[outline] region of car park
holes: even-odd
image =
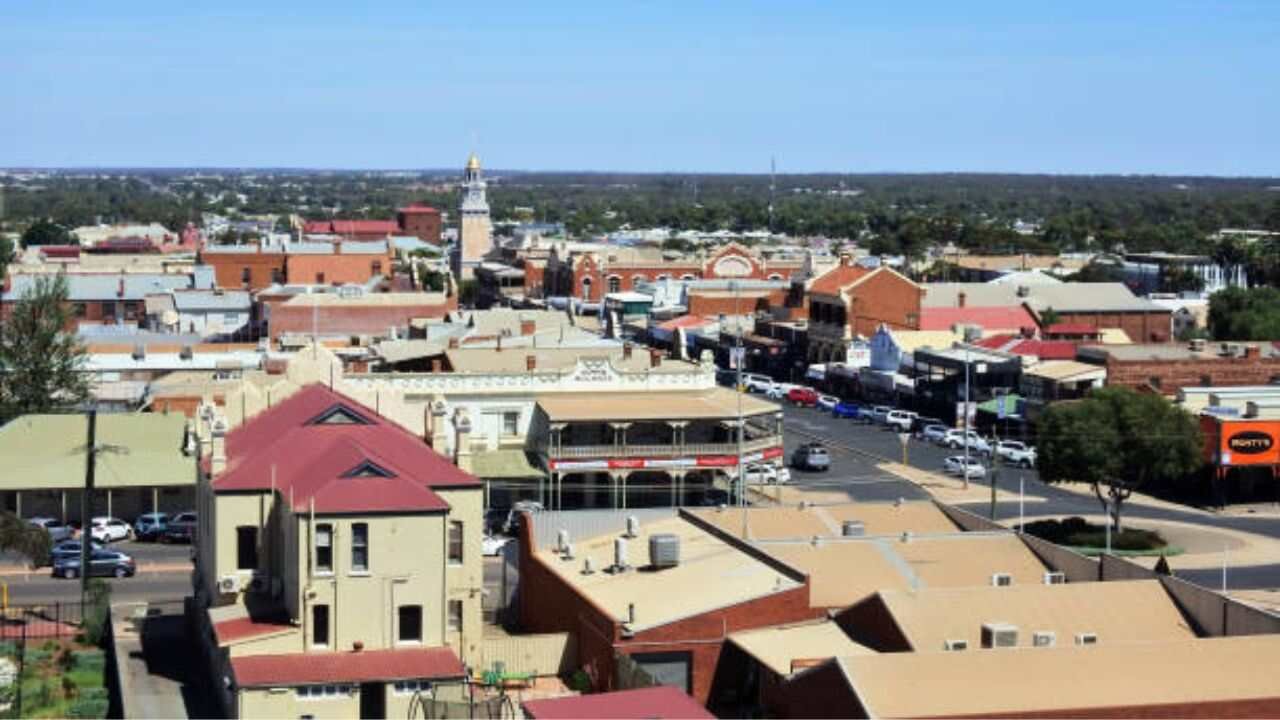
[[[104,549],[99,549],[91,551],[89,570],[87,574],[91,577],[111,577],[121,578],[133,576],[136,572],[136,564],[133,558],[121,552]],[[53,577],[69,578],[77,578],[82,574],[81,559],[79,555],[71,557],[66,557],[54,562],[52,570]]]
[[[90,524],[90,533],[92,538],[97,541],[107,543],[120,540],[131,539],[134,535],[134,531],[131,525],[125,521],[115,517],[101,516],[93,518]]]
[[[1022,442],[1010,440],[1001,440],[995,443],[995,452],[1002,462],[1026,468],[1034,467],[1036,460],[1036,450],[1034,446],[1029,446]]]
[[[857,420],[861,419],[862,415],[860,407],[857,403],[849,402],[838,402],[831,410],[833,417],[854,419]]]
[[[917,415],[912,422],[911,431],[919,436],[925,427],[932,425],[938,425],[950,428],[941,419]]]
[[[75,530],[72,526],[50,517],[34,517],[27,520],[31,524],[43,528],[49,533],[51,540],[55,543],[70,538],[75,534]]]
[[[798,406],[813,407],[817,405],[819,395],[812,388],[800,387],[796,387],[787,392],[786,397],[788,401]]]
[[[786,383],[776,382],[764,392],[767,398],[778,400],[786,399],[791,391],[803,387],[792,383]]]
[[[816,406],[820,409],[829,412],[833,412],[835,407],[841,402],[839,398],[831,395],[818,395]]]
[[[986,473],[985,467],[979,458],[972,456],[967,457],[960,455],[947,457],[944,461],[944,469],[947,473],[972,479],[985,477]]]
[[[987,441],[972,430],[967,431],[960,429],[950,429],[942,441],[942,444],[953,449],[959,449],[963,447],[967,444],[970,450],[981,453],[989,453],[991,449]]]
[[[919,438],[925,441],[937,443],[941,442],[945,439],[947,432],[951,429],[946,426],[941,424],[931,424],[923,427],[919,434]]]
[[[816,471],[827,471],[830,466],[830,457],[825,447],[818,443],[805,443],[794,451],[791,460],[792,466],[798,469]]]
[[[872,407],[869,414],[870,415],[870,419],[873,423],[882,425],[886,423],[889,415],[894,410],[890,406],[878,405]]]
[[[900,410],[892,410],[887,415],[885,419],[884,424],[899,432],[910,432],[914,420],[917,415],[915,412]]]
[[[168,515],[164,513],[154,512],[141,515],[135,520],[133,527],[136,539],[151,541],[157,540],[164,532]]]
[[[176,514],[167,520],[165,530],[160,537],[163,542],[170,543],[192,543],[198,520],[195,512],[182,512]]]
[[[773,380],[767,376],[758,374],[744,373],[742,376],[744,385],[747,391],[755,393],[764,394],[768,392],[775,384]]]

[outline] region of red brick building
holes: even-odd
[[[886,266],[871,269],[854,265],[849,257],[844,257],[840,264],[812,281],[808,288],[809,304],[809,362],[844,361],[849,341],[858,336],[870,337],[883,324],[894,330],[920,330],[921,302],[925,291],[921,286]]]
[[[385,220],[321,220],[304,222],[303,235],[337,235],[346,239],[367,241],[376,240],[382,240],[401,231],[401,227],[398,222]]]
[[[397,210],[397,224],[401,233],[414,236],[421,240],[439,246],[442,242],[442,215],[438,209],[419,203],[414,203]]]
[[[541,513],[526,517],[521,529],[520,616],[522,627],[529,632],[570,632],[577,641],[577,658],[597,691],[618,689],[619,655],[625,657],[660,683],[680,687],[702,704],[707,701],[724,640],[732,632],[814,618],[824,611],[811,608],[808,577],[687,512],[646,515],[638,534],[627,536],[624,510],[611,519],[612,531],[599,522],[582,538],[569,529],[571,552],[556,549],[561,524],[574,522],[571,513]],[[657,569],[645,552],[654,536],[679,545],[677,565]],[[624,544],[626,569],[615,568],[615,541]]]
[[[322,336],[386,335],[391,328],[405,328],[411,320],[422,318],[441,318],[457,307],[457,295],[440,293],[378,293],[352,297],[344,297],[335,293],[313,293],[296,295],[286,300],[265,301],[263,313],[270,336],[274,340],[285,334],[307,335],[318,329]]]
[[[277,284],[365,284],[374,276],[390,275],[393,269],[393,249],[387,241],[373,242],[299,243],[284,247],[261,248],[257,245],[207,247],[200,252],[199,261],[215,269],[215,281],[219,287],[258,290]]]
[[[1107,384],[1154,391],[1172,397],[1183,387],[1267,385],[1280,382],[1280,350],[1274,343],[1209,343],[1194,341],[1188,344],[1109,345],[1085,346],[1078,349],[1078,359],[1105,366],[1107,370]]]
[[[735,243],[730,243],[715,250],[705,257],[685,257],[668,260],[658,248],[641,248],[606,246],[598,249],[562,253],[554,249],[547,261],[546,270],[540,281],[547,296],[571,296],[591,302],[600,300],[605,293],[632,291],[640,284],[664,280],[732,279],[785,280],[801,268],[801,261],[767,260],[751,249]]]

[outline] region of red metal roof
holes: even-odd
[[[438,454],[415,435],[363,405],[320,384],[312,384],[256,416],[226,435],[227,468],[213,480],[214,491],[269,490],[274,485],[284,498],[291,498],[295,512],[308,510],[313,500],[316,513],[404,512],[446,510],[449,505],[430,488],[479,485],[479,481]],[[354,422],[327,424],[318,421],[332,413]]]
[[[1036,323],[1026,308],[1020,305],[1008,306],[980,307],[925,307],[921,308],[920,329],[934,331],[949,330],[954,326],[960,324],[975,325],[990,330],[1005,330],[1037,327]]]
[[[241,617],[214,623],[213,627],[219,644],[223,645],[245,639],[293,629],[294,627],[283,614],[277,614],[265,618]]]
[[[46,257],[66,258],[71,257],[78,257],[82,249],[77,245],[46,245],[40,247],[40,253]]]
[[[373,220],[333,220],[329,221],[307,221],[304,225],[304,234],[334,234],[387,235],[399,232],[399,226],[395,221]]]
[[[875,270],[857,266],[842,265],[835,267],[814,280],[810,287],[810,292],[815,293],[833,295],[838,294],[841,289],[845,288],[869,274]]]
[[[461,662],[452,649],[444,647],[338,652],[311,652],[237,657],[230,659],[236,683],[242,687],[366,682],[417,679],[461,678],[465,672]]]
[[[539,720],[583,720],[606,718],[618,720],[671,719],[714,719],[713,715],[680,689],[669,686],[655,686],[640,689],[528,701],[521,704],[527,717]]]
[[[1025,340],[1008,347],[1007,351],[1018,355],[1033,356],[1043,360],[1075,360],[1077,344],[1073,341],[1056,340],[1052,341],[1036,340]]]
[[[999,350],[1023,337],[1019,334],[1001,333],[981,338],[971,344],[985,348]]]

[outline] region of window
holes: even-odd
[[[282,268],[272,268],[271,273],[271,279],[273,284],[284,284],[284,274]]]
[[[419,692],[428,693],[431,689],[431,685],[430,681],[424,680],[406,680],[393,682],[393,693],[401,695],[410,695]]]
[[[398,607],[398,641],[403,642],[422,642],[422,605],[407,605]]]
[[[448,531],[448,561],[451,563],[463,563],[463,523],[460,521],[450,521]]]
[[[312,607],[312,646],[327,647],[329,643],[329,606],[326,604],[317,604]]]
[[[1158,376],[1151,376],[1148,378],[1148,382],[1151,387],[1157,390],[1161,388],[1161,378]]]
[[[236,324],[238,320],[239,316],[237,313],[223,313],[223,320],[224,324]]]
[[[368,527],[366,523],[353,523],[352,528],[352,547],[351,570],[357,572],[368,571]]]
[[[85,303],[73,303],[73,312],[76,317],[84,317],[87,311],[87,307]]]
[[[448,600],[448,608],[447,627],[450,632],[459,632],[462,630],[463,618],[463,600]]]
[[[507,436],[514,436],[518,434],[518,430],[519,412],[504,412],[502,417],[503,425],[503,434]]]
[[[325,284],[326,279],[325,278],[325,272],[317,272],[315,275],[315,284]]]
[[[354,689],[352,685],[340,684],[342,685],[319,685],[299,686],[294,688],[296,697],[301,700],[317,700],[334,699],[351,694]],[[302,717],[314,717],[307,715],[303,715]]]
[[[318,524],[315,530],[315,563],[314,572],[319,573],[331,573],[333,569],[333,530],[331,524]]]
[[[382,265],[381,261],[373,261],[371,264],[371,274],[376,275],[382,275]]]
[[[243,267],[241,274],[241,282],[244,284],[251,284],[251,267]]]
[[[258,550],[257,546],[258,530],[257,526],[240,526],[236,528],[237,546],[237,569],[242,570],[253,570],[258,568]]]
[[[616,293],[620,292],[621,286],[621,281],[620,277],[614,275],[608,277],[607,283],[608,285],[608,291],[611,293]]]

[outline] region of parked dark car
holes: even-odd
[[[118,578],[131,577],[136,573],[136,564],[132,557],[118,551],[103,549],[93,550],[90,559],[89,576],[108,577],[113,576]],[[54,562],[52,572],[53,577],[76,578],[81,575],[81,559],[78,555],[73,557],[63,558]]]
[[[833,417],[842,418],[848,418],[858,420],[861,416],[861,412],[858,404],[850,402],[840,402],[833,407],[832,412]]]
[[[154,512],[141,515],[135,520],[134,527],[135,539],[142,541],[154,541],[160,538],[165,532],[168,515],[164,513]]]
[[[166,522],[165,530],[161,538],[165,543],[183,543],[188,544],[193,541],[197,523],[197,515],[193,512],[183,512],[175,515]]]
[[[67,540],[54,545],[50,552],[51,559],[51,563],[56,563],[59,559],[70,558],[79,558],[81,553],[81,540]],[[104,548],[103,544],[95,540],[91,544],[91,551],[95,551]]]

